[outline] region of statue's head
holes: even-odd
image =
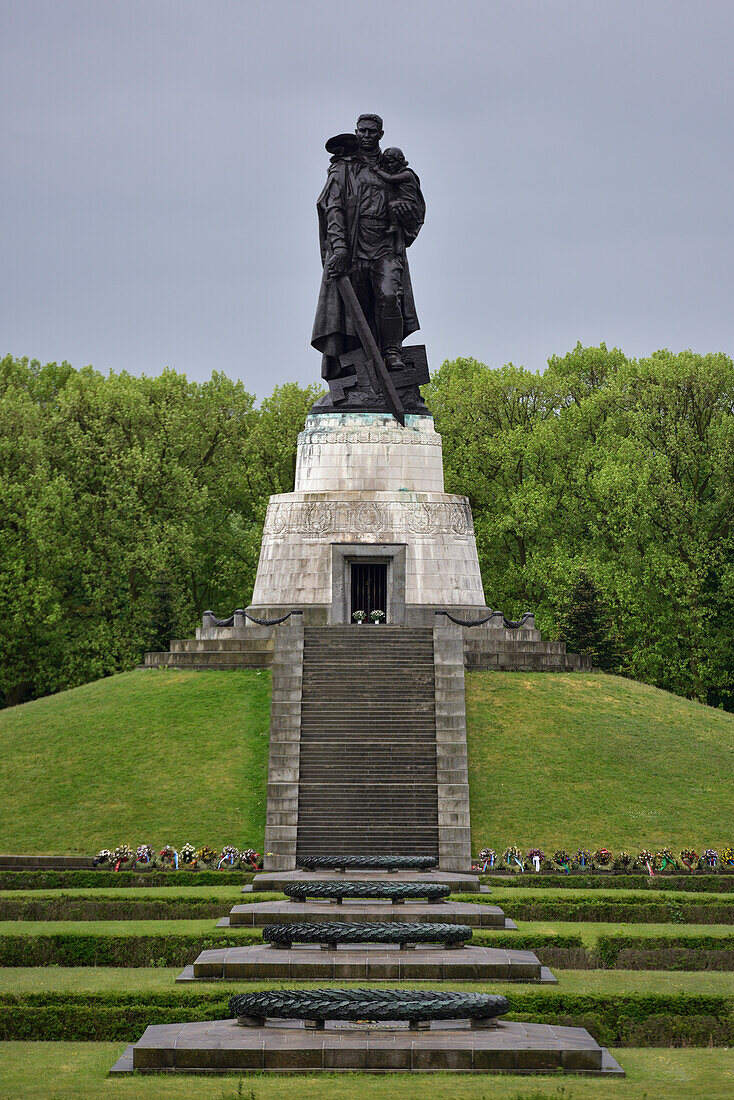
[[[369,153],[375,153],[379,147],[379,142],[383,134],[383,122],[379,115],[373,114],[361,114],[357,121],[355,132],[359,148],[363,151]]]
[[[408,166],[408,162],[400,148],[394,147],[389,147],[383,151],[380,162],[382,167],[390,174],[395,174]]]

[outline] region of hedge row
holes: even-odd
[[[605,968],[659,970],[734,970],[734,936],[677,936],[648,938],[617,935],[600,935],[595,951],[585,948],[579,935],[507,934],[479,933],[474,935],[474,942],[499,948],[535,951],[543,965],[560,968],[583,969]],[[193,962],[203,949],[222,948],[262,942],[260,930],[250,929],[221,935],[181,934],[127,936],[75,933],[52,935],[0,935],[0,967],[70,966],[135,967],[183,967]]]
[[[212,917],[221,917],[229,907],[226,899],[218,898],[189,899],[185,898],[157,899],[80,897],[62,896],[55,898],[0,898],[0,920],[27,921],[46,921],[65,920],[74,921],[97,920],[141,920],[202,919]]]
[[[653,938],[602,934],[597,939],[596,953],[603,967],[621,969],[712,970],[734,970],[734,935],[720,936],[697,935],[663,936]],[[664,960],[664,965],[660,966],[660,960]]]
[[[32,936],[14,935],[0,936],[0,967],[33,967],[53,965],[72,967],[76,966],[121,967],[183,967],[193,962],[203,949],[239,946],[261,942],[261,934],[248,930],[224,936],[214,934],[210,937],[199,934],[169,934],[130,936],[69,934]]]
[[[15,897],[0,897],[0,920],[28,921],[43,920],[137,920],[200,919],[222,916],[229,906],[226,899],[214,897],[173,897],[167,898],[93,897],[61,895],[53,898]],[[549,899],[542,898],[512,899],[509,915],[516,920],[541,921],[554,920],[596,922],[734,924],[734,907],[729,900],[679,901],[675,898],[643,900],[609,899],[576,900],[572,898]],[[243,901],[263,900],[270,895],[252,894],[244,895]],[[491,896],[483,895],[480,900],[490,902]],[[472,895],[461,895],[463,900],[470,900]]]
[[[574,995],[543,991],[509,993],[510,1013],[515,1020],[587,1027],[598,1041],[607,1046],[638,1046],[731,1045],[734,1040],[734,1017],[731,999],[718,996],[654,995]],[[131,1041],[139,1037],[147,1025],[228,1018],[228,993],[188,991],[177,994],[45,994],[5,995],[0,998],[0,1040],[85,1041]]]
[[[479,875],[481,883],[503,888],[538,889],[628,890],[633,889],[719,893],[734,892],[734,875],[717,874],[673,875],[613,875],[582,873],[568,875],[562,874],[519,874],[513,875]]]
[[[507,904],[508,915],[515,920],[542,921],[552,920],[594,922],[659,923],[696,924],[734,924],[734,906],[729,900],[696,902],[671,898],[659,901],[605,899],[577,901],[571,898],[553,899],[518,899]]]
[[[0,890],[132,888],[147,887],[176,887],[210,885],[224,885],[241,886],[252,882],[255,873],[238,871],[195,871],[186,870],[172,871],[108,872],[97,870],[36,870],[26,871],[0,870]]]
[[[240,886],[252,882],[255,873],[236,871],[157,871],[115,872],[96,870],[36,870],[26,871],[0,870],[0,890],[63,889],[153,887],[224,885]],[[498,886],[523,889],[584,889],[615,890],[644,889],[674,891],[721,893],[734,892],[734,875],[707,874],[659,876],[637,875],[604,875],[585,873],[566,875],[528,873],[513,875],[479,875],[481,883]]]

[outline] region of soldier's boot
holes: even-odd
[[[382,355],[386,366],[391,370],[404,370],[406,366],[402,353],[403,323],[402,315],[398,312],[397,315],[382,315],[379,324],[380,343]]]

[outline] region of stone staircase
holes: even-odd
[[[297,855],[331,855],[340,853],[438,855],[438,811],[433,631],[425,628],[364,625],[360,626],[305,627],[302,680]]]

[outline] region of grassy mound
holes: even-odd
[[[630,680],[599,674],[471,673],[467,675],[467,716],[473,849],[488,845],[499,851],[512,842],[525,849],[538,844],[551,854],[556,847],[599,846],[629,849],[635,855],[641,845],[652,849],[668,844],[677,852],[686,845],[718,847],[734,842],[731,831],[734,814],[734,716]]]
[[[249,671],[200,673],[173,671],[125,673],[0,712],[0,799],[13,813],[0,815],[0,851],[22,853],[89,853],[120,843],[191,844],[261,846],[264,832],[270,692],[270,672]]]
[[[253,671],[196,673],[163,671],[128,673],[0,712],[0,796],[14,815],[0,815],[0,852],[89,853],[120,842],[239,844],[262,848],[266,793],[270,673]],[[605,675],[577,674],[468,673],[467,702],[473,846],[542,845],[551,852],[558,846],[640,847],[725,845],[734,841],[730,833],[734,810],[734,716],[631,681]]]

